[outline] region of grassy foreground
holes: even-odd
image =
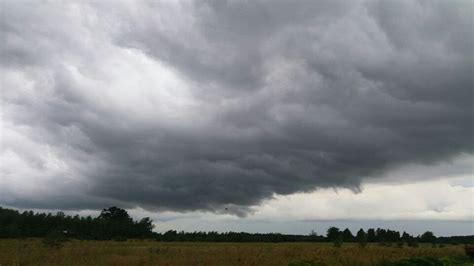
[[[338,248],[329,243],[201,243],[179,242],[161,242],[137,240],[130,240],[125,242],[107,241],[69,241],[61,248],[57,249],[44,247],[39,239],[30,239],[26,240],[0,240],[0,266],[15,265],[380,265],[385,262],[397,261],[408,257],[419,256],[436,258],[457,257],[465,258],[462,245],[449,245],[434,248],[427,244],[415,248],[405,246],[401,248],[395,246],[387,247],[371,244],[362,249],[355,244],[344,243],[342,247]]]

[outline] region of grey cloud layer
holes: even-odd
[[[392,169],[410,163],[429,164],[447,160],[463,153],[472,153],[473,106],[472,101],[472,3],[468,1],[316,1],[303,1],[291,4],[287,1],[236,2],[103,2],[49,3],[38,6],[27,2],[2,1],[0,27],[2,34],[0,48],[2,74],[2,177],[0,202],[14,206],[44,208],[96,208],[108,204],[151,209],[207,210],[245,215],[251,206],[275,194],[288,194],[323,187],[350,187],[356,190],[363,178],[381,176]]]

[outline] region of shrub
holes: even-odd
[[[429,257],[413,257],[409,258],[403,259],[402,260],[395,262],[384,262],[379,265],[388,266],[415,266],[413,265],[420,266],[433,266],[456,265],[468,265],[469,261],[467,258],[463,257],[457,257],[441,258],[441,259]]]
[[[342,246],[343,242],[342,236],[337,238],[333,241],[334,247],[336,247],[338,248]]]
[[[123,236],[116,236],[118,237],[114,237],[113,240],[116,241],[123,242],[127,241],[127,238]]]
[[[427,258],[421,257],[414,257],[410,258],[404,259],[403,260],[396,262],[390,265],[397,266],[410,266],[414,265],[423,266],[444,266],[444,263],[437,259],[433,258],[425,257]]]
[[[159,254],[160,252],[160,247],[150,247],[149,250],[150,254],[151,253]]]
[[[65,235],[62,231],[55,230],[50,232],[42,239],[42,243],[45,247],[52,248],[60,248],[63,246],[64,242],[68,241],[67,237]]]

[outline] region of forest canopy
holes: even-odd
[[[126,210],[116,207],[110,207],[102,210],[97,217],[86,216],[86,217],[66,215],[62,212],[53,213],[36,213],[32,211],[26,211],[20,212],[16,210],[0,207],[0,238],[46,237],[53,232],[58,232],[69,238],[91,240],[122,240],[131,238],[142,239],[146,238],[161,241],[195,241],[218,242],[349,242],[367,243],[365,242],[388,243],[402,242],[410,244],[419,243],[470,243],[474,242],[474,236],[436,237],[431,230],[415,237],[406,232],[379,228],[375,229],[371,228],[365,231],[361,228],[354,235],[348,228],[341,230],[336,227],[331,227],[327,230],[326,235],[318,235],[313,231],[307,235],[295,235],[275,233],[220,232],[189,232],[170,230],[164,233],[153,232],[153,222],[148,216],[137,221],[132,219]]]
[[[36,213],[32,211],[25,211],[20,213],[16,210],[8,209],[0,207],[0,238],[35,237],[44,237],[54,231],[60,231],[69,238],[103,240],[118,238],[151,238],[153,234],[152,230],[154,226],[151,219],[147,217],[135,222],[129,215],[126,210],[116,207],[112,207],[102,210],[99,216],[94,218],[90,216],[82,217],[78,215],[72,216],[66,215],[62,212],[53,213]]]

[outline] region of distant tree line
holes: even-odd
[[[354,235],[348,228],[341,230],[336,227],[330,227],[327,231],[326,236],[318,235],[313,231],[307,235],[293,235],[274,233],[268,233],[264,234],[260,233],[232,232],[189,232],[170,230],[164,233],[155,233],[154,238],[159,241],[184,241],[197,242],[201,241],[212,242],[334,242],[337,246],[344,242],[356,242],[363,246],[367,243],[378,243],[382,244],[397,243],[405,243],[412,247],[420,243],[474,243],[474,236],[466,236],[444,237],[437,238],[430,230],[421,235],[413,236],[405,232],[401,233],[395,230],[376,228],[378,229],[369,229],[365,232],[362,228]]]
[[[307,235],[295,235],[275,233],[218,232],[189,232],[170,230],[164,233],[153,232],[153,224],[151,219],[147,217],[135,222],[124,209],[113,207],[102,210],[98,217],[94,218],[90,216],[84,217],[66,215],[62,212],[52,213],[35,213],[31,211],[20,212],[15,210],[0,207],[0,238],[16,238],[35,237],[44,238],[50,235],[60,235],[70,238],[90,240],[122,240],[130,238],[141,238],[154,239],[158,241],[165,241],[240,242],[334,242],[335,246],[345,242],[356,242],[363,246],[367,243],[405,243],[412,245],[419,243],[474,243],[474,236],[437,237],[429,231],[417,236],[413,236],[405,232],[401,233],[395,230],[376,228],[365,231],[361,229],[354,234],[347,228],[343,230],[336,227],[331,227],[327,230],[326,235],[318,235],[313,231]]]
[[[131,238],[153,238],[153,226],[152,221],[148,217],[144,218],[139,221],[134,221],[125,210],[116,207],[112,207],[103,210],[98,217],[93,218],[90,216],[85,217],[65,215],[62,211],[55,214],[47,213],[35,213],[31,211],[18,212],[17,210],[8,209],[0,207],[0,238],[44,237],[53,232],[62,234],[70,238],[94,240],[122,239]]]
[[[409,244],[424,243],[436,243],[438,239],[431,231],[427,231],[421,235],[413,236],[405,232],[401,233],[398,231],[387,229],[383,229],[379,228],[375,229],[371,228],[366,231],[360,228],[354,236],[348,228],[341,231],[338,227],[330,227],[327,231],[327,240],[334,242],[335,244],[345,242],[357,242],[363,246],[369,242],[374,243],[374,242],[383,244],[390,243],[405,243]]]
[[[212,231],[208,232],[189,232],[170,230],[162,234],[160,233],[155,233],[155,239],[159,241],[169,241],[204,242],[323,242],[327,240],[324,236],[312,235],[294,235],[275,233],[258,233],[236,232],[216,232]]]

